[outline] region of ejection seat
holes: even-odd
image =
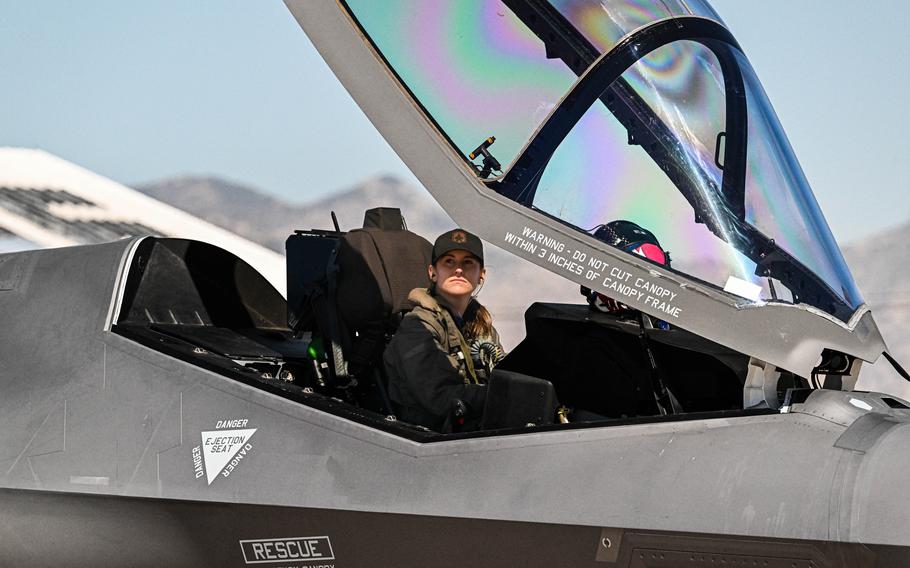
[[[411,289],[428,285],[427,268],[430,262],[432,246],[426,239],[409,231],[398,208],[376,208],[365,212],[363,228],[349,231],[297,231],[287,240],[288,280],[288,319],[290,328],[300,335],[308,333],[315,370],[327,394],[344,396],[350,403],[392,417],[394,412],[387,394],[387,383],[382,364],[382,354],[404,315],[411,308],[406,298]]]

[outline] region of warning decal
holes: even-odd
[[[534,257],[539,265],[542,261],[551,265],[555,268],[554,272],[563,272],[571,279],[580,275],[585,281],[584,285],[603,293],[614,300],[640,302],[661,317],[668,316],[680,319],[683,309],[675,303],[678,293],[672,290],[672,286],[666,286],[655,280],[653,274],[646,277],[639,277],[596,256],[587,253],[577,248],[573,250],[567,247],[566,243],[526,226],[519,235],[506,231],[503,240],[506,250],[516,250],[519,256]]]
[[[208,485],[219,475],[227,478],[238,465],[240,461],[246,457],[252,448],[250,440],[257,430],[254,428],[244,429],[224,429],[201,432],[202,443],[201,451]],[[245,426],[248,421],[244,419],[239,420],[218,421],[216,428],[227,425],[234,426]],[[197,477],[200,477],[199,468],[197,464]]]

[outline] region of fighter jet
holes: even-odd
[[[526,312],[527,337],[493,370],[480,429],[435,431],[399,420],[389,399],[380,358],[413,286],[425,284],[428,242],[409,231],[394,207],[369,211],[358,230],[302,230],[288,237],[288,299],[240,258],[204,242],[151,237],[0,256],[0,557],[5,565],[248,566],[817,566],[905,566],[910,564],[910,403],[891,395],[854,390],[864,364],[885,358],[902,376],[857,288],[754,70],[725,23],[704,0],[494,0],[453,3],[285,0],[289,9],[348,91],[431,194],[461,227],[588,292],[578,305],[533,304]],[[621,220],[660,240],[660,259],[602,235]],[[601,296],[623,308],[600,311]]]

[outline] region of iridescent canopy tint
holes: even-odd
[[[722,23],[721,19],[707,3],[700,1],[672,0],[551,0],[550,4],[561,14],[601,53],[608,53],[625,36],[649,24],[662,19],[680,16],[699,16]]]
[[[674,270],[721,289],[732,279],[760,286],[760,300],[739,298],[740,302],[805,302],[846,320],[863,301],[763,89],[735,40],[706,39],[692,32],[643,49],[636,40],[674,18],[726,32],[718,15],[702,0],[583,0],[454,2],[423,0],[346,0],[351,15],[432,122],[491,191],[497,191],[585,232],[618,218],[634,222],[652,231],[670,252]],[[599,87],[602,95],[556,140],[543,140],[547,127],[596,66],[606,67],[612,60],[632,61]],[[502,166],[485,171],[472,151],[491,136],[496,141],[487,148]],[[534,160],[522,159],[532,146],[553,146],[543,159],[536,159],[534,175],[522,177],[516,173]]]
[[[351,0],[348,4],[386,60],[460,153],[466,156],[490,135],[496,136],[495,153],[504,167],[512,161],[559,100],[571,87],[577,77],[558,59],[547,59],[538,38],[501,2],[453,2],[446,0]]]

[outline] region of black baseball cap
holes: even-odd
[[[483,247],[481,240],[476,236],[460,228],[456,228],[440,235],[436,240],[433,247],[432,256],[432,263],[435,264],[438,259],[446,253],[455,250],[464,250],[478,258],[482,266],[484,262]]]

